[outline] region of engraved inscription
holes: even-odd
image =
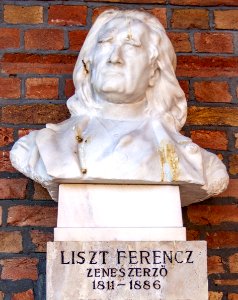
[[[47,300],[63,300],[75,299],[86,300],[137,300],[141,299],[152,300],[195,300],[202,300],[207,299],[207,281],[206,242],[114,242],[60,242],[48,243],[48,252],[47,271],[48,279],[47,283],[48,287],[48,295]],[[53,288],[55,292],[50,292]],[[200,298],[196,298],[198,294]]]

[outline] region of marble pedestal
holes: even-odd
[[[179,190],[179,186],[131,185],[72,184],[61,184],[59,192],[59,204],[57,226],[55,230],[55,242],[47,243],[47,300],[199,300],[208,300],[206,249],[206,243],[201,241],[187,242],[185,230],[183,226]]]
[[[186,231],[183,226],[182,219],[179,186],[137,185],[123,185],[113,184],[109,185],[101,184],[61,184],[59,190],[59,198],[57,227],[54,232],[54,240],[57,241],[159,241],[186,241]]]

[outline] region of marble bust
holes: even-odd
[[[92,27],[80,52],[73,75],[75,94],[66,102],[72,117],[59,124],[47,124],[46,128],[33,132],[17,141],[11,152],[11,159],[13,166],[27,176],[40,183],[47,188],[53,199],[57,200],[58,184],[63,183],[154,184],[180,185],[182,198],[190,197],[190,203],[200,201],[221,192],[227,187],[228,177],[225,166],[215,155],[201,148],[179,132],[186,120],[187,106],[185,96],[175,76],[176,60],[175,52],[160,22],[153,16],[141,11],[129,11],[109,10],[100,15]]]

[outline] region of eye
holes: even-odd
[[[132,43],[128,42],[130,43],[126,43],[125,42],[124,47],[129,50],[134,50],[135,51],[141,47],[141,45],[140,44]]]
[[[98,41],[98,44],[103,44],[109,42],[113,41],[112,40],[112,37],[102,37],[104,38],[100,38]]]
[[[132,38],[127,37],[125,41],[126,46],[127,45],[131,45],[129,46],[137,48],[141,47],[141,42],[139,41],[137,41]]]

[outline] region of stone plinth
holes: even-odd
[[[184,242],[114,242],[56,242],[48,243],[47,256],[47,300],[70,300],[74,299],[87,300],[181,300],[208,300],[208,294],[207,279],[206,242],[200,241]]]
[[[61,184],[59,191],[59,201],[57,225],[55,229],[55,241],[110,241],[114,240],[129,241],[151,241],[186,240],[186,234],[182,219],[180,195],[178,186],[139,185],[99,184]]]

